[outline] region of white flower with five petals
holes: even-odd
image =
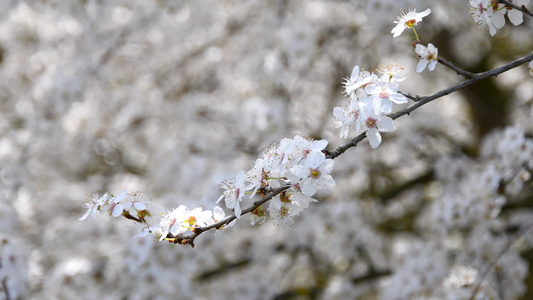
[[[290,171],[287,175],[291,183],[298,186],[303,193],[311,197],[317,192],[317,190],[322,188],[326,189],[330,189],[335,186],[335,182],[330,174],[333,169],[334,161],[331,159],[327,159],[322,151],[314,150],[307,155],[307,159],[301,164],[292,167]]]
[[[433,44],[429,43],[427,48],[420,44],[416,44],[415,51],[419,57],[419,61],[416,68],[416,72],[421,73],[427,66],[430,71],[434,70],[438,61],[438,50]]]
[[[375,148],[379,146],[382,140],[380,132],[389,132],[395,130],[395,124],[391,117],[386,116],[374,115],[375,116],[369,115],[366,118],[365,125],[368,129],[365,135],[368,137],[371,147]]]
[[[399,86],[397,82],[384,82],[380,81],[379,83],[368,85],[364,90],[370,95],[369,99],[365,100],[367,107],[374,107],[374,112],[367,112],[371,114],[390,113],[392,110],[393,102],[397,104],[401,104],[409,102],[405,96],[398,92]]]

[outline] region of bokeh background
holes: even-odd
[[[531,272],[533,234],[521,234],[533,225],[533,190],[529,173],[533,168],[533,82],[525,65],[431,103],[398,120],[396,132],[384,134],[382,146],[372,151],[366,140],[335,160],[336,189],[318,194],[317,202],[301,213],[292,227],[277,226],[273,221],[251,227],[247,216],[217,237],[212,231],[198,237],[195,248],[156,242],[151,237],[135,238],[139,228],[127,220],[102,215],[80,222],[86,195],[96,192],[142,191],[152,202],[152,212],[184,205],[212,209],[221,192],[217,184],[242,170],[247,171],[261,150],[273,142],[299,134],[329,141],[329,151],[344,143],[333,123],[332,108],[346,104],[341,83],[355,65],[372,71],[381,65],[400,64],[407,79],[399,85],[403,92],[427,96],[463,79],[440,64],[434,72],[414,73],[417,61],[408,32],[395,39],[390,33],[399,9],[433,10],[416,28],[421,40],[435,44],[441,56],[472,72],[488,70],[532,52],[533,21],[528,16],[520,27],[509,23],[492,38],[486,28],[480,30],[467,11],[469,1],[287,1],[279,0],[257,1],[0,1],[0,8],[0,299],[468,299],[475,284],[463,277],[484,278],[478,299],[532,299],[533,291]]]

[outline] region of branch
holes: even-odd
[[[10,300],[11,298],[9,290],[7,284],[7,277],[2,280],[2,288],[4,292],[5,299]]]
[[[459,75],[461,75],[469,79],[473,78],[473,73],[466,71],[454,65],[453,63],[438,57],[438,62],[453,70]]]
[[[400,91],[398,92],[407,98],[413,100],[415,102],[416,102],[420,100],[420,96],[414,95],[409,94],[411,93],[405,93]]]
[[[440,91],[432,95],[422,97],[411,106],[396,113],[388,115],[393,119],[396,119],[404,115],[408,114],[422,106],[432,101],[466,87],[479,81],[494,76],[496,76],[520,65],[533,60],[533,53],[531,54],[516,60],[503,66],[489,71],[473,74],[471,78],[463,81],[449,88]],[[354,147],[366,137],[366,131],[365,131],[347,143],[338,147],[335,151],[328,153],[327,158],[333,159],[339,156],[352,147]]]
[[[519,6],[509,1],[505,0],[497,0],[497,2],[504,4],[509,7],[519,10],[528,15],[533,17],[533,13],[528,10],[525,6],[526,5]]]
[[[533,60],[533,53],[503,66],[489,71],[475,74],[471,74],[471,78],[463,81],[454,86],[440,91],[432,95],[423,97],[410,97],[411,99],[415,98],[417,101],[411,106],[396,113],[388,115],[393,119],[396,119],[411,112],[424,105],[436,99],[449,94],[474,83],[481,80],[492,76],[496,76],[529,61]],[[237,219],[235,213],[220,221],[208,226],[193,228],[191,232],[180,233],[176,236],[169,233],[164,238],[172,243],[179,244],[187,244],[194,247],[194,240],[201,234],[206,231],[213,229],[220,229]],[[262,199],[253,203],[253,205],[243,210],[241,216],[253,212],[263,204],[290,188],[292,185],[287,183],[282,186],[277,188],[262,188],[259,195],[264,195]],[[333,159],[341,155],[348,149],[355,146],[366,137],[366,132],[364,132],[345,144],[340,146],[333,152],[325,150],[326,158]],[[144,220],[138,219],[128,214],[123,214],[126,218],[131,219],[140,223],[144,223]],[[462,71],[464,75],[469,74]],[[449,66],[454,66],[450,62]]]

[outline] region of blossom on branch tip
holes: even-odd
[[[97,193],[93,193],[95,194],[90,195],[83,205],[88,209],[86,213],[80,218],[78,219],[81,221],[85,220],[90,214],[94,220],[96,212],[100,210],[102,206],[107,206],[109,202],[110,198],[110,194],[106,193],[99,198]]]
[[[413,28],[417,23],[422,21],[422,18],[427,16],[431,13],[431,9],[427,8],[425,11],[417,13],[416,9],[410,10],[407,13],[403,11],[397,16],[398,21],[393,22],[398,24],[393,28],[391,32],[393,35],[393,37],[397,37],[407,28]]]
[[[117,196],[113,196],[109,193],[105,193],[102,197],[98,198],[96,193],[89,196],[84,205],[88,210],[79,220],[81,221],[86,219],[90,215],[94,218],[97,211],[104,213],[109,213],[111,216],[116,217],[123,215],[124,211],[125,211],[132,207],[137,211],[137,215],[146,209],[146,204],[142,193],[130,192],[123,191]],[[149,215],[149,213],[145,211],[145,215]]]
[[[531,77],[532,76],[533,78],[533,61],[530,61],[529,65],[528,66],[530,69],[529,73]]]
[[[420,44],[416,44],[415,51],[418,55],[419,61],[416,68],[416,72],[421,73],[427,66],[430,71],[434,70],[437,64],[438,60],[438,50],[433,44],[429,43],[427,48]]]

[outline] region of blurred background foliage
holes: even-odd
[[[531,139],[533,82],[524,66],[437,100],[398,120],[396,132],[385,134],[382,146],[372,151],[366,141],[335,160],[336,190],[318,195],[319,203],[306,209],[291,228],[277,227],[273,221],[251,228],[246,217],[216,238],[212,232],[201,235],[194,250],[134,237],[138,229],[128,222],[104,216],[82,222],[77,220],[84,212],[81,205],[87,193],[143,191],[153,203],[152,210],[158,212],[184,204],[212,209],[221,192],[217,183],[248,168],[261,150],[273,142],[300,133],[316,139],[328,139],[330,151],[344,143],[333,126],[332,108],[344,104],[342,81],[356,64],[370,71],[393,62],[403,66],[408,79],[400,85],[402,92],[426,96],[463,80],[440,64],[434,72],[414,73],[417,59],[407,32],[393,40],[390,30],[400,8],[432,9],[432,13],[417,27],[421,40],[435,44],[441,56],[472,72],[483,72],[525,55],[533,49],[533,22],[528,16],[520,27],[508,24],[493,37],[476,26],[467,11],[468,1],[227,1],[0,1],[0,233],[3,239],[2,256],[12,260],[1,265],[3,299],[356,299],[387,299],[396,288],[399,299],[437,297],[453,264],[468,262],[461,254],[481,252],[487,261],[470,261],[473,268],[487,267],[514,235],[532,222],[531,179],[510,194],[503,178],[498,189],[507,201],[498,216],[445,228],[432,216],[431,205],[451,190],[460,198],[465,195],[457,187],[462,179],[474,177],[499,158],[481,155],[486,138],[502,142],[501,130],[508,125],[519,126]],[[533,238],[529,235],[513,251],[486,280],[494,299],[533,299],[531,268]],[[491,232],[492,252],[472,236],[485,237]],[[436,176],[447,168],[456,168],[456,180]],[[407,267],[408,257],[418,257],[420,264]]]

